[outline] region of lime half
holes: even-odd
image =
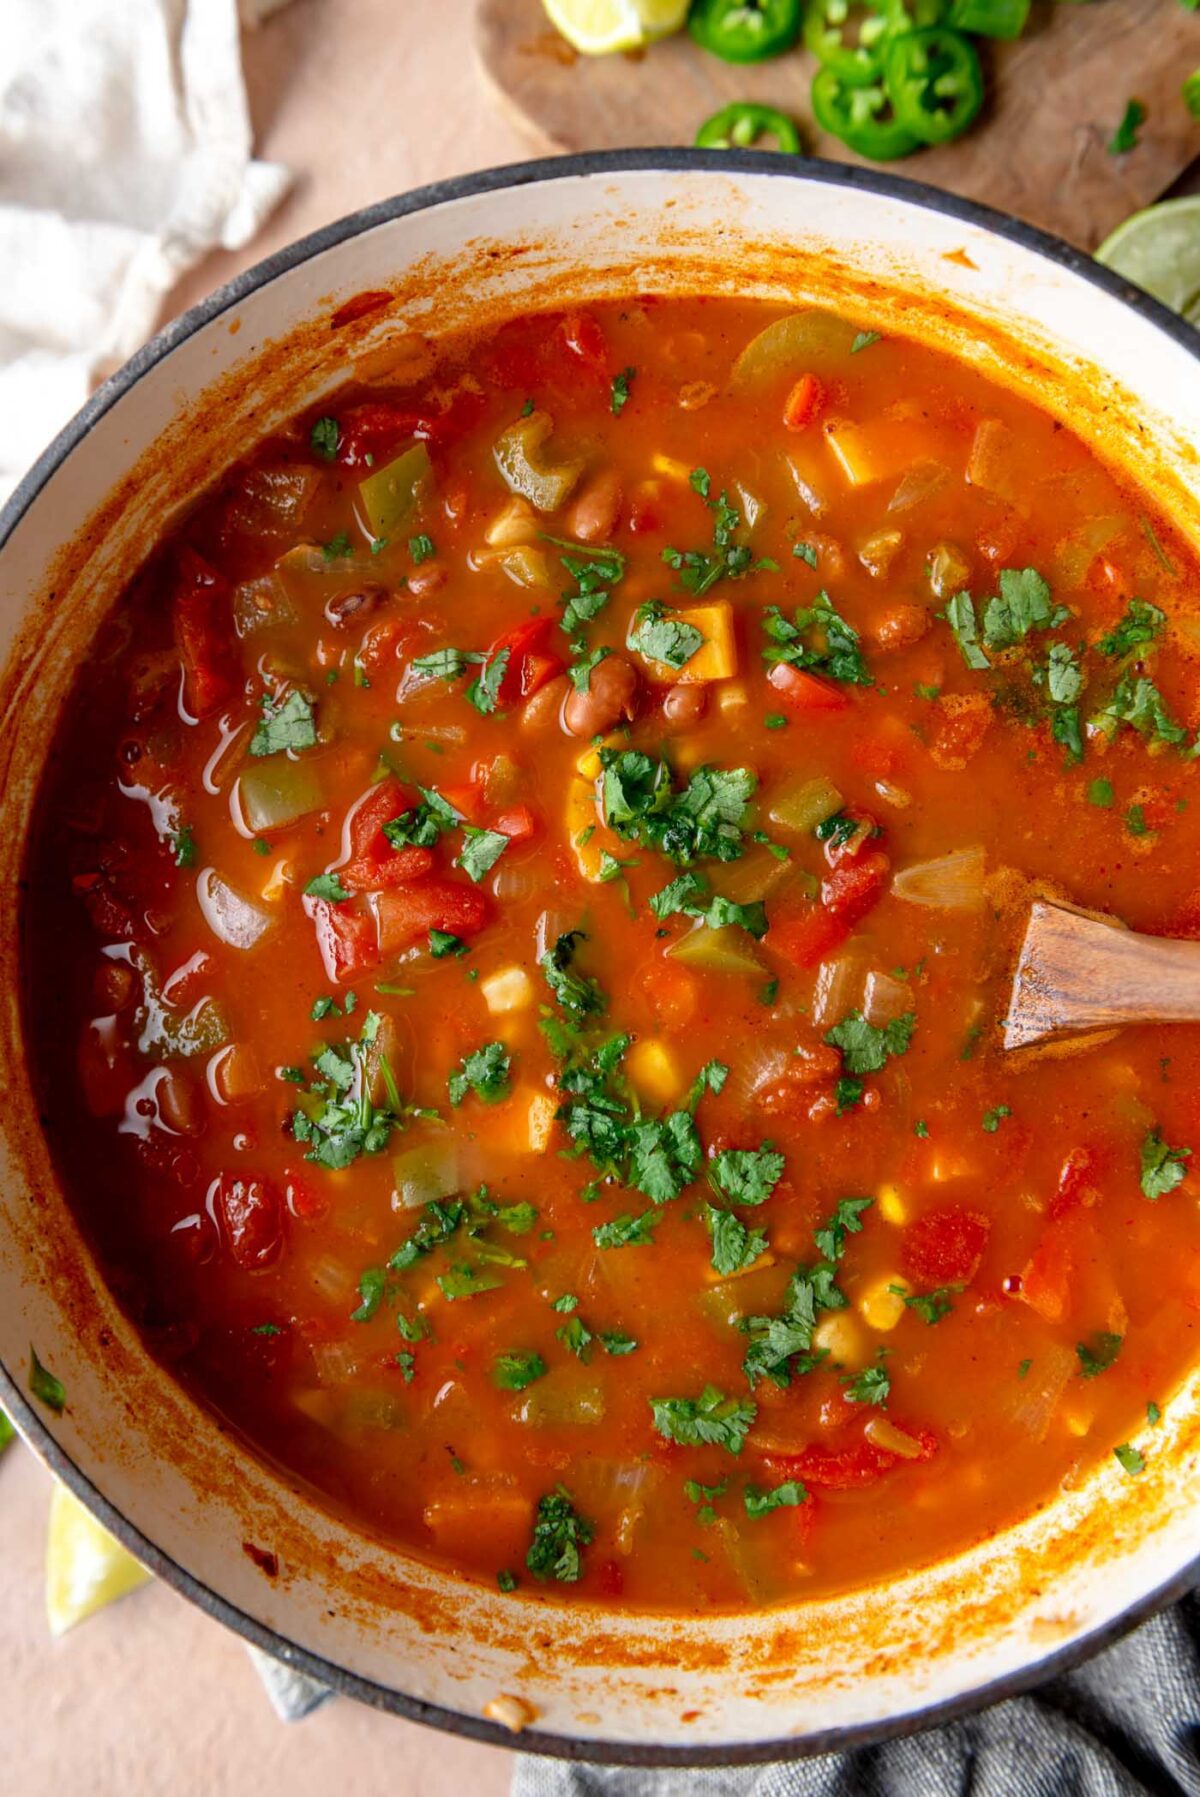
[[[57,1483],[52,1492],[47,1542],[46,1577],[46,1603],[51,1632],[57,1637],[90,1615],[147,1581],[150,1576],[102,1527],[66,1488]]]
[[[543,0],[546,12],[555,26],[577,51],[590,55],[636,50],[680,29],[686,20],[690,0]]]
[[[1136,213],[1119,225],[1096,251],[1096,259],[1145,290],[1193,324],[1200,327],[1200,195],[1191,195],[1159,203]]]

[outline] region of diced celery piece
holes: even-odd
[[[553,1369],[530,1388],[516,1412],[520,1421],[535,1427],[551,1427],[567,1425],[593,1426],[604,1419],[606,1405],[599,1383],[594,1378],[582,1377],[582,1367],[564,1366]]]
[[[768,813],[769,821],[776,826],[800,833],[810,833],[822,822],[839,811],[843,803],[843,796],[837,787],[826,776],[806,779],[777,793],[771,802]]]
[[[382,468],[374,470],[359,486],[359,494],[375,537],[387,538],[404,526],[414,508],[421,486],[430,478],[431,466],[427,449],[422,442],[412,446]]]
[[[794,378],[800,374],[841,362],[849,354],[857,332],[855,325],[827,311],[814,308],[785,316],[768,325],[747,344],[734,363],[730,379],[731,390],[742,392],[760,390],[774,380],[790,373]]]
[[[143,1002],[134,1016],[138,1031],[137,1047],[141,1053],[155,1059],[207,1056],[226,1044],[230,1037],[229,1025],[223,1009],[215,999],[203,996],[185,1015],[169,1009],[163,1001],[156,971],[146,957],[138,955],[136,963],[143,981]]]
[[[712,883],[715,891],[735,902],[744,904],[762,900],[788,880],[793,871],[791,862],[776,855],[764,846],[750,850],[739,860],[724,866],[714,873]]]
[[[494,458],[499,471],[512,492],[526,499],[541,512],[552,512],[562,505],[580,478],[584,466],[581,460],[552,461],[541,453],[553,430],[553,421],[547,412],[535,411],[528,416],[517,420],[500,435],[494,447]]]
[[[416,1209],[429,1202],[453,1196],[461,1189],[457,1147],[454,1137],[447,1131],[445,1135],[408,1148],[392,1158],[397,1208]]]
[[[281,828],[320,808],[325,799],[317,765],[309,761],[290,760],[286,755],[275,755],[265,759],[261,765],[244,770],[237,781],[237,795],[244,825],[254,835]]]
[[[754,949],[751,938],[734,925],[714,930],[701,923],[666,951],[686,964],[710,971],[760,975],[765,971],[765,963]]]

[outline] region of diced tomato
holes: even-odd
[[[489,660],[507,648],[509,659],[498,690],[498,701],[502,708],[511,707],[561,672],[564,665],[562,660],[547,652],[547,640],[556,623],[552,616],[541,616],[531,619],[495,640],[489,651]]]
[[[852,763],[863,772],[877,779],[888,779],[897,772],[903,761],[902,749],[898,744],[888,743],[877,737],[862,737],[855,740],[850,752]]]
[[[495,817],[490,828],[507,837],[515,844],[529,842],[537,832],[537,820],[528,806],[521,805],[511,807]]]
[[[637,535],[657,532],[663,528],[663,518],[657,489],[635,491],[631,499],[628,517],[628,526],[631,533]]]
[[[861,920],[882,896],[890,874],[890,863],[887,856],[877,852],[863,859],[837,868],[822,882],[821,899],[826,912],[849,929]]]
[[[1052,1221],[1080,1207],[1090,1207],[1096,1203],[1100,1195],[1100,1181],[1111,1157],[1095,1145],[1081,1145],[1072,1149],[1063,1162],[1055,1195],[1051,1201],[1048,1215]]]
[[[473,778],[470,782],[458,785],[444,784],[439,789],[443,797],[468,822],[478,825],[482,823],[486,810],[486,796],[482,778]]]
[[[766,940],[768,945],[798,967],[810,969],[835,952],[846,940],[851,932],[849,922],[825,909],[815,907],[799,919],[772,921]]]
[[[898,1467],[928,1461],[938,1450],[937,1438],[930,1430],[896,1425],[920,1444],[920,1454],[908,1458],[875,1447],[865,1439],[841,1448],[813,1444],[794,1455],[764,1455],[763,1464],[776,1479],[796,1478],[806,1485],[819,1489],[848,1490],[869,1486]]]
[[[488,920],[490,907],[487,895],[474,886],[438,879],[428,879],[414,885],[394,888],[384,892],[378,902],[379,950],[386,957],[398,952],[434,928],[465,937],[476,934]]]
[[[184,700],[188,713],[197,720],[209,716],[232,694],[237,680],[233,656],[233,629],[230,585],[225,576],[213,569],[197,552],[186,545],[179,551],[176,564],[173,597],[173,618],[175,641],[184,672]]]
[[[786,662],[776,662],[766,677],[783,703],[796,715],[807,716],[817,713],[846,709],[850,704],[848,696],[838,687]]]
[[[1052,1323],[1060,1322],[1071,1308],[1072,1288],[1079,1263],[1079,1213],[1062,1215],[1047,1223],[1034,1253],[1020,1277],[1020,1288],[1015,1295],[1046,1321]]]
[[[383,832],[383,826],[414,806],[417,801],[390,777],[377,784],[352,807],[346,825],[350,854],[347,863],[336,870],[344,889],[352,893],[360,893],[408,883],[428,873],[434,865],[434,856],[429,848],[412,845],[394,849]]]
[[[338,461],[348,467],[365,466],[369,457],[377,462],[405,442],[428,435],[429,417],[412,409],[384,401],[373,400],[349,408],[339,417]]]
[[[927,1213],[906,1226],[902,1235],[900,1253],[904,1272],[916,1285],[933,1288],[949,1285],[966,1285],[974,1278],[986,1247],[991,1225],[988,1217],[957,1206],[949,1206]]]
[[[938,767],[946,771],[961,771],[979,750],[992,722],[993,714],[990,698],[982,694],[954,694],[944,696],[937,701],[939,716],[936,731],[929,745],[932,758]]]
[[[343,904],[336,905],[324,900],[312,900],[312,915],[318,943],[328,977],[335,982],[347,980],[378,964],[380,953],[375,926],[369,912],[356,911]]]
[[[243,1270],[252,1271],[267,1266],[278,1257],[283,1245],[283,1216],[279,1196],[274,1186],[264,1179],[240,1177],[221,1175],[212,1196],[212,1207],[223,1241],[232,1260]]]
[[[792,387],[785,401],[783,412],[783,422],[786,428],[792,431],[802,431],[819,416],[824,403],[825,391],[821,382],[812,373],[805,373]]]
[[[563,343],[570,354],[588,367],[605,375],[608,369],[608,346],[602,329],[595,317],[587,312],[582,311],[568,314],[559,327]]]
[[[329,1209],[328,1199],[324,1191],[318,1190],[305,1173],[295,1168],[289,1167],[284,1170],[284,1202],[289,1213],[298,1220],[307,1222],[319,1220]]]
[[[699,988],[695,977],[687,968],[664,956],[656,956],[643,970],[639,979],[661,1027],[668,1029],[681,1029],[693,1021],[699,1002]]]

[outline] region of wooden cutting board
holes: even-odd
[[[888,165],[892,170],[1003,209],[1090,250],[1127,214],[1158,199],[1200,153],[1200,124],[1189,115],[1179,92],[1185,75],[1200,65],[1200,15],[1173,0],[1097,0],[1092,4],[1055,4],[1036,0],[1030,26],[1017,43],[983,46],[990,77],[987,113],[964,139]],[[809,95],[814,60],[802,50],[756,66],[731,66],[697,49],[685,32],[634,56],[578,57],[550,25],[539,0],[479,0],[476,22],[477,51],[487,82],[540,150],[580,150],[691,143],[700,122],[731,100],[744,99],[775,105],[800,121],[810,153],[847,163],[861,160],[814,125]],[[1136,150],[1115,158],[1105,148],[1131,97],[1143,101],[1148,115]]]

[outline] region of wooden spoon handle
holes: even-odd
[[[1005,1024],[1005,1048],[1020,1048],[1047,1037],[1075,1034],[1136,1023],[1200,1021],[1200,943],[1147,936],[1040,901],[1033,905],[1015,976],[1009,1014]]]

